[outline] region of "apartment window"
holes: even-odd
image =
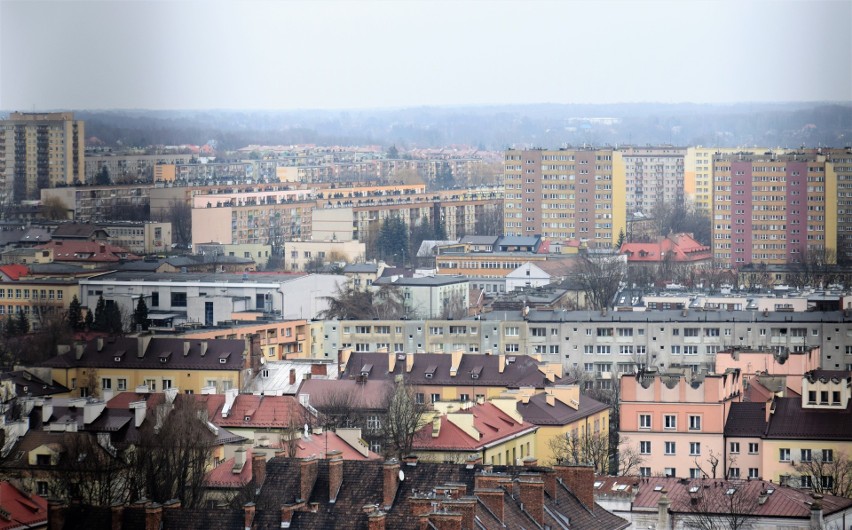
[[[649,441],[640,441],[640,454],[647,455],[651,454],[651,442]]]
[[[367,429],[375,431],[381,429],[381,423],[380,419],[378,415],[370,415],[367,419]]]
[[[37,495],[47,497],[49,493],[48,488],[48,482],[44,481],[36,481],[37,491]]]
[[[701,469],[699,468],[690,468],[690,478],[693,479],[698,479],[702,477]]]
[[[355,333],[358,334],[369,334],[371,330],[371,326],[355,326]]]
[[[639,473],[641,477],[650,477],[651,475],[651,468],[649,467],[640,467],[639,469]]]
[[[720,336],[720,329],[718,328],[706,328],[705,331],[705,335],[708,337],[716,337]]]
[[[748,471],[748,477],[751,479],[755,479],[759,478],[759,473],[758,468],[749,468]]]
[[[668,455],[674,455],[676,452],[676,443],[672,441],[666,441],[664,446],[665,454]]]
[[[127,389],[127,379],[125,378],[118,378],[117,381],[117,390],[120,391],[126,391]]]
[[[619,328],[617,329],[618,333],[618,336],[623,337],[632,337],[633,335],[633,328]]]
[[[679,345],[673,345],[671,346],[672,350],[672,354],[677,355],[679,355],[681,352],[681,346]]]
[[[808,404],[816,404],[817,394],[818,393],[814,390],[809,390],[808,393]]]
[[[779,461],[785,462],[789,462],[791,459],[790,453],[790,449],[788,448],[780,448],[779,451]]]
[[[739,442],[730,442],[730,453],[734,454],[738,454],[740,451],[740,446]]]
[[[651,414],[639,414],[639,429],[651,429]]]
[[[112,388],[112,382],[111,378],[102,378],[101,383],[102,381],[102,389],[107,390],[111,390]]]
[[[823,405],[827,405],[829,402],[829,392],[827,391],[820,391],[820,404]]]
[[[684,331],[684,337],[698,337],[699,335],[700,328],[685,328]]]
[[[676,415],[665,415],[664,418],[664,425],[665,429],[676,429],[677,426]]]
[[[700,444],[699,442],[690,442],[690,456],[700,456],[701,453]]]
[[[801,449],[800,454],[800,460],[803,462],[811,462],[812,460],[812,454],[811,449]]]
[[[430,327],[428,332],[432,335],[443,335],[443,327]]]
[[[758,454],[758,443],[752,442],[750,444],[749,442],[748,450],[749,454],[754,455]]]
[[[831,449],[823,449],[822,452],[822,460],[824,463],[828,463],[833,462],[833,450]]]
[[[701,416],[695,415],[689,415],[689,430],[701,430]]]
[[[440,394],[434,393],[430,395],[431,399],[431,402],[434,403],[440,401]]]
[[[597,331],[597,336],[600,337],[612,337],[613,335],[613,329],[611,328],[598,328]]]
[[[162,382],[162,386],[163,390],[169,389],[172,388],[172,380],[168,379],[163,379]]]
[[[542,328],[534,327],[535,328],[531,328],[531,335],[534,337],[545,337],[546,335],[546,328]]]
[[[841,395],[840,391],[833,391],[832,394],[832,405],[840,405]]]
[[[676,468],[675,468],[668,467],[664,468],[664,475],[667,477],[676,477]]]
[[[520,328],[512,326],[514,327],[508,327],[504,328],[504,335],[507,336],[515,336],[515,337],[519,335],[519,329]]]
[[[801,475],[800,478],[800,487],[803,488],[811,488],[813,485],[812,481],[812,477],[809,475]]]
[[[728,471],[728,478],[731,479],[739,479],[740,477],[740,468],[736,467],[730,467]]]
[[[820,480],[822,488],[828,490],[832,488],[833,488],[833,476],[827,476],[823,475]]]

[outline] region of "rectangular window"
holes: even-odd
[[[740,468],[736,467],[731,467],[730,469],[729,467],[728,478],[731,479],[739,479],[740,477]]]
[[[378,415],[370,415],[367,419],[367,429],[374,431],[381,429],[381,423],[380,419]]]
[[[730,442],[730,453],[734,454],[738,454],[740,451],[740,446],[739,442]]]
[[[508,327],[504,328],[504,335],[507,336],[518,336],[519,334],[519,329],[520,328],[512,326],[514,327]]]
[[[187,307],[187,296],[186,292],[171,292],[171,307]]]
[[[698,337],[699,335],[700,328],[685,328],[684,331],[684,337]]]
[[[651,475],[651,468],[649,467],[641,467],[639,468],[640,476],[643,477],[650,477]]]
[[[672,430],[677,428],[676,415],[664,415],[664,428]]]
[[[111,390],[112,388],[112,382],[111,378],[102,378],[102,389],[107,390]]]
[[[664,475],[667,477],[676,477],[676,468],[673,468],[667,467],[665,468],[664,469]]]
[[[159,292],[154,290],[151,294],[151,306],[154,307],[158,307],[159,305]]]
[[[758,443],[752,442],[749,445],[748,450],[749,454],[754,455],[758,454]]]
[[[801,462],[811,462],[812,460],[812,454],[811,449],[801,449],[800,454],[800,458]]]
[[[44,481],[36,481],[37,490],[36,494],[43,497],[47,497],[49,494],[48,486],[48,482]]]
[[[690,478],[694,479],[698,479],[702,477],[701,469],[699,468],[690,468]]]
[[[785,462],[789,462],[791,459],[790,453],[790,449],[788,448],[780,448],[779,451],[779,461]]]
[[[651,414],[639,414],[639,429],[651,429]]]
[[[434,403],[440,401],[440,394],[434,393],[430,395],[431,399],[431,402]]]
[[[676,451],[676,443],[672,441],[666,441],[664,446],[666,455],[675,455]]]
[[[690,456],[700,456],[701,453],[700,444],[699,442],[690,442]]]
[[[651,442],[649,441],[640,441],[640,454],[647,455],[651,454]]]
[[[822,452],[822,461],[825,463],[829,463],[833,462],[833,450],[831,449],[823,449]]]
[[[117,389],[120,391],[126,391],[127,389],[127,379],[125,378],[118,378],[117,381]]]
[[[813,486],[812,479],[810,475],[801,475],[800,478],[800,487],[803,488],[810,488]]]
[[[701,430],[701,416],[693,415],[689,415],[689,430]]]
[[[758,468],[749,468],[748,471],[748,475],[750,479],[755,479],[759,478],[759,473]]]

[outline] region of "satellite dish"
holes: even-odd
[[[400,470],[399,473],[399,481],[402,482],[404,481],[405,477],[404,471],[402,470]]]

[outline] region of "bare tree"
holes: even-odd
[[[41,212],[45,219],[52,220],[64,220],[68,219],[69,208],[61,198],[57,197],[48,197],[42,201]]]
[[[79,499],[85,505],[105,506],[128,501],[128,486],[131,479],[128,467],[108,444],[108,434],[106,438],[107,447],[101,446],[95,436],[89,433],[66,433],[61,442],[64,450],[56,472],[56,493],[66,498]]]
[[[454,292],[446,299],[441,314],[441,319],[461,319],[467,316],[464,297],[467,296],[467,293]]]
[[[578,261],[576,269],[576,280],[586,295],[587,304],[594,310],[602,310],[608,307],[617,293],[626,273],[626,267],[621,257],[615,256],[592,256],[588,255]]]
[[[814,493],[833,495],[852,498],[852,459],[843,451],[836,453],[826,451],[820,454],[816,454],[808,461],[799,461],[794,467],[799,474],[802,486],[810,486]]]
[[[600,432],[579,434],[576,428],[569,432],[549,439],[549,445],[553,454],[554,464],[588,464],[594,466],[596,474],[608,473],[610,456],[609,445],[609,437],[604,433]]]
[[[384,440],[383,447],[387,456],[394,457],[400,459],[411,452],[413,444],[417,431],[422,425],[426,409],[425,405],[417,402],[414,388],[401,379],[395,383],[395,388],[387,397],[387,414],[382,425],[382,432]]]
[[[390,285],[383,285],[375,289],[362,290],[348,285],[342,289],[339,285],[334,296],[323,297],[328,304],[328,308],[320,313],[320,318],[327,319],[350,320],[377,319],[398,319],[404,315],[405,308],[401,292],[398,287]]]
[[[617,476],[633,476],[639,474],[641,465],[644,461],[643,456],[639,453],[635,447],[630,444],[629,438],[625,437],[619,437],[618,444],[616,448],[617,462]]]
[[[181,200],[172,200],[169,206],[161,216],[163,221],[171,222],[172,226],[173,241],[182,248],[187,248],[192,240],[192,214],[190,205],[186,202]]]
[[[684,523],[685,527],[700,530],[742,530],[750,527],[752,515],[759,505],[757,496],[743,487],[744,483],[737,481],[723,481],[720,487],[701,487],[707,485],[697,484],[690,489],[690,498]]]

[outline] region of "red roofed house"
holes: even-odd
[[[675,266],[684,266],[690,268],[699,268],[711,266],[712,260],[712,251],[710,247],[703,245],[694,239],[690,234],[678,233],[663,237],[654,242],[643,242],[623,243],[619,253],[627,255],[628,267],[632,269],[640,268],[649,269],[650,273],[662,280],[670,280]]]
[[[22,276],[26,276],[29,270],[26,265],[18,264],[11,264],[9,265],[4,265],[0,266],[0,280],[11,281],[17,281]]]
[[[523,420],[519,413],[509,409],[505,411],[490,402],[487,402],[456,410],[457,403],[448,403],[450,407],[445,414],[436,417],[417,432],[413,445],[413,453],[425,461],[442,462],[465,462],[469,458],[480,458],[483,463],[498,465],[514,465],[521,462],[528,457],[535,457],[536,440],[535,435],[538,427]]]
[[[46,528],[47,524],[47,499],[34,494],[29,494],[17,488],[8,481],[0,482],[0,530],[9,530],[23,528],[33,529]]]
[[[104,242],[83,240],[55,240],[36,248],[43,249],[52,249],[54,254],[54,262],[61,263],[70,263],[92,268],[107,265],[113,265],[123,261],[131,261],[140,260],[141,257],[128,251],[127,249]]]

